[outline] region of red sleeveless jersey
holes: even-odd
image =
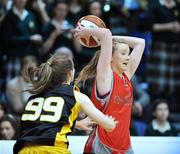
[[[108,132],[100,126],[97,126],[98,136],[100,141],[105,145],[113,150],[121,152],[128,150],[130,146],[130,135],[129,128],[130,126],[131,112],[133,97],[133,93],[132,86],[129,80],[125,74],[123,72],[123,75],[124,79],[122,79],[115,73],[113,73],[114,81],[112,89],[112,92],[109,100],[107,107],[106,106],[104,111],[104,108],[101,102],[96,98],[95,93],[96,88],[95,87],[95,83],[92,90],[92,92],[91,99],[95,106],[106,114],[111,115],[117,120],[119,121],[119,122],[116,127],[112,132]]]

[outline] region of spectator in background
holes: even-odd
[[[7,111],[6,105],[2,102],[0,102],[0,122],[6,113]]]
[[[172,103],[170,109],[174,111],[180,111],[180,105],[179,103],[180,97],[179,93],[180,89],[180,5],[179,1],[173,0],[154,0],[149,3],[148,8],[148,14],[151,22],[150,26],[152,31],[152,50],[149,55],[147,67],[148,71],[147,76],[147,80],[149,84],[149,88],[152,99],[160,97],[166,98]]]
[[[64,54],[68,55],[69,56],[73,59],[73,55],[71,50],[69,48],[65,47],[61,47],[57,49],[56,48],[55,53]]]
[[[146,113],[143,113],[145,108],[146,108],[150,101],[150,98],[148,93],[141,87],[138,79],[137,76],[133,76],[132,80],[131,80],[133,88],[134,94],[133,93],[134,97],[134,102],[132,108],[132,113],[134,118],[142,118],[142,115]]]
[[[89,15],[93,15],[97,16],[102,19],[105,23],[108,28],[109,26],[109,16],[108,12],[105,12],[103,8],[103,5],[100,0],[88,0],[84,5],[83,9],[82,10],[82,14],[81,16]]]
[[[30,93],[26,91],[26,90],[30,88],[27,80],[23,78],[22,73],[21,75],[14,78],[9,81],[8,82],[6,88],[6,94],[9,105],[9,106],[14,113],[20,115],[23,111],[27,101],[31,95]],[[26,68],[28,65],[33,64],[34,64],[36,67],[38,63],[36,58],[33,56],[27,56],[22,59],[22,70]]]
[[[107,21],[103,13],[102,8],[102,3],[98,0],[89,0],[85,2],[83,7],[81,16],[92,15],[99,16],[97,17],[101,18],[105,23],[107,27],[108,19]],[[83,46],[82,47],[78,55],[79,66],[77,72],[81,70],[83,67],[84,66],[88,63],[93,56],[96,51],[99,50],[99,47],[93,48],[87,48]],[[88,85],[87,87],[83,87],[86,89],[90,86],[88,82],[87,86]],[[85,91],[85,93],[89,96],[87,93],[89,93]]]
[[[75,26],[76,26],[77,21],[80,19],[82,14],[81,15],[82,11],[82,6],[81,1],[83,0],[70,0],[69,8],[69,12],[67,16],[68,19],[71,23],[72,24]]]
[[[177,132],[173,125],[168,121],[169,114],[169,110],[168,103],[166,100],[162,99],[158,99],[154,101],[153,106],[153,114],[154,118],[147,128],[145,134],[147,136],[177,136]]]
[[[9,9],[11,9],[12,5],[12,0],[0,0],[0,22],[1,22]]]
[[[28,10],[34,13],[37,25],[39,30],[41,30],[41,28],[43,25],[44,24],[48,22],[49,22],[50,19],[46,10],[46,4],[41,0],[28,0],[27,3],[26,7],[27,9]]]
[[[42,54],[44,54],[45,58],[49,57],[49,56],[50,53],[54,53],[56,49],[57,49],[60,47],[65,47],[63,46],[70,48],[73,52],[74,53],[77,51],[79,51],[80,45],[78,41],[74,38],[72,33],[73,31],[73,26],[65,19],[67,15],[68,11],[68,3],[64,0],[56,0],[52,5],[53,12],[53,16],[49,23],[46,24],[43,28],[42,32],[44,40],[44,43],[42,47]]]
[[[133,136],[143,136],[146,126],[146,121],[149,121],[149,115],[151,115],[151,113],[149,109],[150,96],[149,95],[146,91],[146,90],[142,88],[141,84],[140,84],[138,76],[135,75],[131,80],[133,89],[133,93],[134,101],[132,105],[132,118],[130,128],[130,134]]]
[[[7,1],[9,0],[0,0],[0,22],[1,22],[5,15],[7,11],[7,6],[6,8],[7,4]]]
[[[33,14],[26,10],[25,8],[26,2],[28,0],[13,0],[13,5],[12,9],[8,11],[1,24],[0,30],[0,34],[2,42],[3,49],[7,57],[7,61],[5,63],[5,69],[7,73],[6,77],[6,81],[7,81],[15,76],[19,75],[21,67],[20,66],[20,62],[23,57],[27,55],[33,55],[38,56],[38,46],[41,42],[42,44],[42,39],[41,35],[38,34],[37,27]]]
[[[12,115],[10,114],[8,114],[4,116],[0,123],[0,139],[5,140],[12,140],[16,139],[18,131],[19,123],[17,119],[18,118],[16,118]]]

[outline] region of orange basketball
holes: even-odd
[[[104,22],[98,17],[93,15],[89,15],[85,16],[78,20],[80,21],[78,21],[83,27],[90,28],[106,28],[106,26]],[[91,47],[96,47],[100,46],[100,41],[97,37],[93,36],[90,36],[90,38],[81,38],[80,41],[81,45],[85,46],[86,47],[93,48]]]

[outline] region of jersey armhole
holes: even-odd
[[[108,102],[111,96],[113,88],[114,81],[114,77],[112,72],[112,78],[113,78],[111,83],[111,87],[110,92],[109,90],[106,94],[102,95],[99,96],[98,91],[96,84],[95,85],[94,89],[95,88],[94,90],[96,99],[100,102],[101,102],[103,106],[106,102]]]

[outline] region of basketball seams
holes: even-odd
[[[87,16],[86,16],[80,19],[81,20],[82,19],[83,20],[87,20],[95,24],[99,27],[104,28],[106,28],[105,23],[104,24],[103,20],[100,19],[100,18],[93,15],[89,15]]]
[[[78,22],[83,26],[87,28],[106,28],[106,26],[104,22],[99,17],[92,15],[89,15],[85,16],[80,19],[79,20]],[[92,36],[88,38],[80,38],[80,42],[83,46],[88,47],[96,47],[100,46],[100,41],[96,36]]]

